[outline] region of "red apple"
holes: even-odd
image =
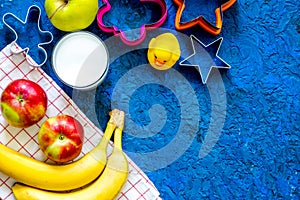
[[[47,119],[42,125],[38,134],[38,139],[39,145],[41,149],[48,158],[54,161],[59,163],[66,162],[70,161],[76,158],[80,153],[82,149],[84,137],[84,130],[80,122],[73,117],[68,115],[60,115]]]
[[[45,92],[40,85],[32,81],[25,79],[19,79],[11,82],[3,91],[1,97],[1,107],[2,115],[4,118],[10,125],[21,128],[25,128],[30,126],[36,123],[41,120],[44,116],[46,112],[47,108],[47,96]]]

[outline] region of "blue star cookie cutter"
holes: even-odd
[[[36,63],[29,55],[30,48],[29,47],[21,48],[23,47],[18,47],[18,45],[11,45],[11,49],[10,49],[13,54],[16,54],[25,53],[25,57],[30,66],[35,67],[40,67],[46,63],[48,57],[47,52],[43,47],[43,46],[51,43],[53,39],[53,36],[51,32],[42,30],[40,27],[41,10],[37,5],[33,5],[29,7],[24,21],[19,18],[14,14],[9,12],[5,13],[2,18],[3,24],[7,26],[13,33],[15,36],[15,38],[11,44],[17,44],[17,42],[19,38],[19,36],[16,30],[7,22],[7,18],[10,17],[14,18],[15,20],[23,25],[26,25],[29,21],[31,16],[32,17],[37,18],[37,26],[39,34],[43,36],[48,35],[48,39],[44,41],[37,44],[37,47],[39,51],[43,53],[43,58],[41,63]],[[36,14],[38,15],[33,15]]]
[[[218,56],[219,49],[221,45],[223,38],[221,37],[218,39],[207,45],[206,45],[193,35],[190,36],[190,37],[193,50],[193,54],[192,54],[183,60],[178,64],[181,66],[193,66],[197,68],[201,76],[201,77],[203,84],[206,84],[209,76],[211,72],[212,68],[220,68],[229,69],[232,67],[231,66]]]

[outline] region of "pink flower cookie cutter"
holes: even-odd
[[[29,56],[30,48],[28,47],[23,48],[16,45],[11,45],[10,51],[14,54],[16,54],[25,53],[25,57],[30,66],[35,67],[40,67],[46,63],[48,57],[47,52],[43,47],[44,45],[49,44],[53,41],[53,36],[51,32],[42,30],[40,26],[41,18],[41,9],[37,5],[33,5],[29,7],[24,21],[22,20],[12,13],[9,12],[4,14],[2,18],[3,24],[7,26],[13,33],[15,35],[15,39],[13,40],[12,44],[17,43],[19,36],[16,30],[11,26],[7,23],[6,18],[10,17],[14,18],[17,22],[19,22],[23,25],[27,24],[29,21],[34,20],[30,18],[35,13],[37,13],[37,16],[35,14],[34,19],[36,19],[37,18],[37,25],[38,31],[40,35],[48,35],[50,39],[47,40],[43,42],[38,43],[37,45],[39,50],[43,53],[44,57],[43,61],[41,63],[37,63]]]
[[[119,36],[122,42],[129,46],[135,46],[141,43],[145,39],[147,30],[155,29],[161,26],[165,21],[167,17],[167,6],[165,0],[140,0],[140,2],[152,2],[156,3],[160,6],[161,10],[161,16],[159,20],[153,23],[149,24],[145,24],[140,27],[140,31],[138,39],[134,40],[131,40],[126,37],[125,33],[126,31],[119,30],[117,26],[106,26],[103,21],[103,19],[104,15],[110,11],[112,6],[111,5],[108,0],[101,0],[104,4],[104,6],[100,7],[97,14],[97,23],[100,29],[105,32],[109,33],[113,33],[114,35]]]

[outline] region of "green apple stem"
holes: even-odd
[[[69,1],[64,1],[65,4],[60,5],[52,14],[49,18],[51,21],[52,18],[56,13],[58,11],[64,7],[65,7],[68,2]]]

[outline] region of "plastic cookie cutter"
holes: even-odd
[[[11,17],[15,20],[20,23],[24,26],[28,25],[30,21],[37,20],[37,26],[39,34],[41,37],[46,36],[50,39],[44,39],[46,40],[37,44],[38,51],[42,52],[43,56],[42,61],[41,63],[36,63],[29,55],[30,48],[29,47],[21,48],[23,47],[18,47],[18,45],[11,45],[11,49],[10,49],[13,54],[16,54],[25,53],[25,57],[30,66],[35,67],[40,67],[46,63],[48,57],[47,52],[42,46],[51,43],[53,39],[53,36],[51,32],[42,30],[40,27],[40,24],[41,10],[38,6],[34,5],[33,5],[29,7],[24,21],[23,21],[15,15],[14,14],[9,12],[4,14],[2,18],[4,24],[14,33],[15,37],[15,38],[12,43],[12,44],[16,44],[19,38],[19,36],[16,30],[10,25],[9,25],[7,21],[9,17]],[[24,32],[28,35],[26,31]],[[33,30],[35,29],[30,29]]]
[[[236,1],[237,0],[228,0],[224,3],[221,3],[225,1],[223,0],[215,0],[218,5],[218,6],[215,10],[215,24],[210,23],[207,19],[203,16],[202,15],[187,22],[181,22],[182,14],[185,8],[185,0],[173,0],[174,3],[177,4],[178,8],[175,19],[175,28],[178,30],[183,30],[194,27],[194,26],[198,25],[204,29],[207,32],[211,34],[216,35],[220,34],[222,26],[223,16],[223,12],[230,8]]]
[[[128,38],[125,34],[125,31],[121,30],[116,26],[106,26],[103,21],[103,19],[104,15],[110,11],[112,7],[108,0],[102,0],[104,4],[99,10],[97,16],[97,21],[99,28],[103,31],[108,33],[112,33],[117,36],[120,36],[121,41],[126,44],[130,46],[134,46],[140,44],[145,39],[147,30],[154,29],[160,27],[165,21],[167,17],[167,9],[166,2],[163,0],[140,0],[140,2],[151,2],[155,3],[159,5],[161,9],[161,13],[162,13],[159,20],[154,23],[149,24],[145,24],[140,27],[140,31],[138,39],[132,40]]]

